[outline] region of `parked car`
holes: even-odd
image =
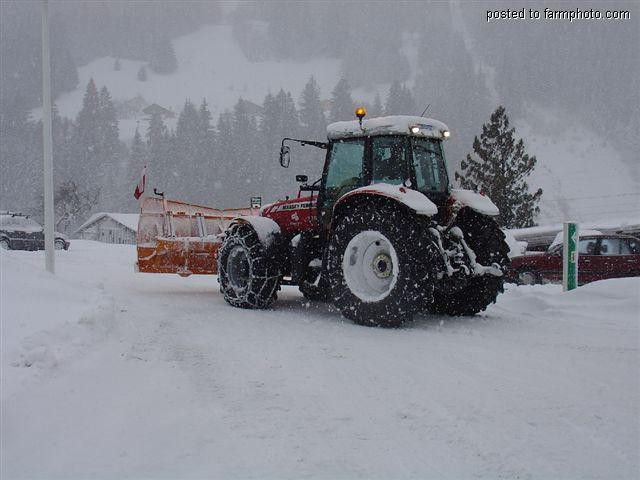
[[[44,231],[43,227],[29,216],[17,213],[5,212],[0,213],[0,247],[4,249],[23,250],[44,250]],[[56,249],[61,250],[68,250],[70,243],[66,236],[56,231],[54,237],[54,244]]]
[[[632,236],[627,235],[605,234],[595,231],[588,231],[580,235],[578,246],[578,283],[583,284],[599,280],[614,278],[640,276],[640,240]],[[511,266],[507,273],[507,280],[518,284],[535,284],[562,281],[563,262],[562,247],[562,231],[551,245],[546,253],[534,253],[513,257],[511,261]]]

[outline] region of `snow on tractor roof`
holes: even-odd
[[[328,139],[332,140],[344,138],[377,135],[386,135],[395,134],[406,135],[410,134],[421,137],[438,138],[446,138],[444,132],[449,131],[447,125],[437,120],[423,117],[413,116],[388,116],[366,119],[362,120],[362,128],[357,120],[336,122],[327,126]],[[412,127],[417,127],[416,131],[412,131]]]

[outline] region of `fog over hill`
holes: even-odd
[[[289,93],[299,111],[303,89],[313,75],[325,108],[340,77],[347,79],[353,101],[367,104],[374,115],[378,102],[389,110],[388,91],[395,81],[407,87],[410,96],[404,99],[407,111],[390,113],[420,114],[429,104],[428,115],[448,123],[454,135],[446,148],[452,172],[471,149],[472,142],[497,105],[504,105],[530,153],[538,157],[538,167],[529,184],[544,189],[540,221],[558,221],[570,216],[579,219],[638,213],[640,182],[638,150],[640,125],[639,10],[637,2],[534,2],[526,8],[629,10],[629,20],[486,20],[486,9],[505,9],[508,4],[490,2],[98,2],[51,1],[54,92],[60,116],[57,157],[56,184],[71,180],[101,192],[93,210],[113,209],[132,212],[137,208],[130,191],[141,166],[131,145],[137,127],[143,139],[150,125],[140,107],[155,103],[174,112],[177,117],[165,119],[168,132],[179,127],[177,118],[188,99],[198,107],[205,97],[211,114],[211,155],[169,154],[153,181],[175,197],[216,204],[237,203],[255,193],[268,200],[294,190],[293,173],[277,167],[277,136],[286,133],[320,136],[322,128],[309,126],[303,118],[270,130],[265,127],[264,110],[247,115],[236,108],[240,98],[262,107],[283,88],[283,106]],[[5,1],[0,8],[0,118],[1,162],[0,207],[39,212],[41,191],[38,107],[40,100],[39,3]],[[71,160],[75,158],[74,130],[90,78],[99,88],[106,87],[115,111],[120,144],[111,146],[112,160],[88,166],[81,177]],[[255,148],[245,151],[242,162],[232,155],[223,155],[225,121],[246,118],[244,143],[253,143]],[[317,169],[320,159],[296,151],[300,171]],[[333,120],[327,106],[326,121]],[[235,112],[225,120],[224,111]]]

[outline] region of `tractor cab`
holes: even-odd
[[[364,109],[359,108],[356,112],[359,120],[332,123],[328,128],[328,143],[308,142],[302,143],[328,149],[327,153],[322,178],[312,186],[303,184],[300,191],[317,191],[317,210],[320,224],[327,224],[337,200],[356,188],[379,184],[396,185],[422,193],[438,207],[444,206],[449,198],[450,190],[443,143],[450,135],[446,125],[436,120],[411,116],[389,116],[364,120]],[[289,163],[289,149],[284,139],[281,151],[281,165],[286,168]]]

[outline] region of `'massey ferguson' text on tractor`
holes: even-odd
[[[297,197],[264,206],[258,215],[221,216],[225,223],[214,249],[209,249],[209,257],[215,256],[217,264],[209,269],[218,272],[221,292],[228,303],[240,308],[265,308],[274,301],[281,284],[297,285],[308,299],[333,301],[345,317],[363,325],[398,326],[419,311],[469,316],[485,309],[503,289],[503,273],[508,263],[508,249],[503,234],[493,219],[499,212],[489,198],[475,192],[450,188],[442,143],[449,135],[446,125],[438,121],[421,117],[393,116],[363,120],[364,109],[357,109],[358,121],[337,122],[328,126],[328,143],[287,138],[282,141],[280,164],[289,167],[289,141],[328,150],[322,177],[309,186],[305,174],[295,177],[301,184]]]

